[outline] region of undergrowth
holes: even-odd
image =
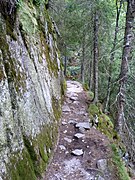
[[[112,152],[111,164],[110,167],[113,174],[114,172],[118,180],[130,180],[130,178],[128,174],[124,163],[121,158],[119,152],[119,148],[123,153],[126,151],[124,146],[117,132],[115,131],[114,126],[110,117],[102,112],[102,106],[100,103],[94,104],[91,103],[89,106],[88,113],[89,111],[90,118],[92,122],[96,120],[94,119],[97,118],[99,123],[95,124],[97,129],[103,133],[109,138],[111,146]],[[96,122],[92,123],[93,124]]]
[[[119,178],[119,180],[130,180],[130,178],[127,172],[127,170],[122,160],[121,160],[117,146],[114,144],[111,145],[111,146],[113,154],[112,158],[112,162],[115,167],[116,167],[116,171],[117,175]]]

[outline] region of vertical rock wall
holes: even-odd
[[[45,3],[44,1],[39,4],[34,5],[32,1],[20,0],[18,4],[13,6],[13,8],[17,8],[6,14],[6,9],[0,15],[0,179],[9,179],[18,180],[22,179],[31,180],[37,179],[37,177],[40,177],[46,166],[49,158],[53,150],[54,145],[56,141],[57,133],[58,121],[60,117],[61,109],[61,93],[62,87],[61,68],[54,29],[45,7]]]

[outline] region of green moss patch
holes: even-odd
[[[98,129],[110,138],[113,138],[114,134],[114,126],[110,119],[107,115],[103,114],[102,113],[99,117]]]
[[[111,139],[114,139],[119,140],[119,137],[117,133],[114,129],[114,126],[109,116],[108,116],[102,112],[102,106],[99,102],[96,106],[96,104],[90,104],[88,111],[90,116],[90,118],[93,122],[96,114],[97,118],[98,116],[98,124],[97,129],[98,129],[107,136]]]
[[[96,115],[99,116],[100,114],[99,107],[98,106],[94,104],[90,104],[88,111],[89,111],[89,115],[92,116]]]
[[[113,173],[117,173],[116,174],[119,180],[130,180],[130,178],[127,172],[127,170],[124,164],[119,155],[118,149],[115,144],[112,144],[111,147],[112,147],[113,155],[111,162],[111,166],[115,172]]]
[[[42,174],[45,170],[48,164],[48,162],[53,152],[54,147],[56,143],[57,139],[58,132],[56,124],[50,124],[52,125],[47,125],[37,137],[33,140],[32,138],[25,136],[23,136],[23,139],[25,147],[22,153],[21,154],[17,153],[11,156],[9,165],[7,165],[8,173],[9,177],[14,180],[35,180],[42,177]]]
[[[94,93],[91,91],[87,91],[86,93],[89,100],[92,101],[94,97]]]
[[[31,35],[35,33],[36,31],[37,33],[38,28],[38,24],[36,19],[37,15],[36,9],[32,4],[31,2],[30,6],[28,2],[27,3],[22,1],[21,5],[19,9],[19,19],[21,23],[23,30],[24,31],[29,35]]]
[[[62,83],[61,81],[61,91],[62,95],[64,95],[66,91],[67,87],[67,84],[65,78]]]
[[[62,102],[58,101],[55,97],[52,97],[52,102],[53,112],[55,113],[53,113],[55,117],[56,120],[58,121],[60,119],[62,111],[61,112],[61,107],[60,103]]]
[[[88,83],[84,83],[83,85],[83,89],[86,91],[90,90],[89,89]]]
[[[11,179],[14,180],[35,180],[37,179],[35,174],[33,165],[30,155],[27,150],[26,148],[22,153],[20,157],[20,154],[18,153],[13,156],[13,154],[10,160],[11,164],[12,165],[7,167],[9,168],[7,168],[9,172],[10,176]],[[7,179],[9,179],[8,176]]]

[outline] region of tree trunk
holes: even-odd
[[[98,16],[97,12],[95,12],[94,19],[94,55],[93,70],[93,78],[94,82],[93,80],[94,84],[94,97],[93,102],[96,103],[98,102]]]
[[[92,91],[93,85],[93,60],[91,58],[91,61],[89,63],[89,91]]]
[[[125,30],[124,43],[122,57],[121,69],[120,76],[119,90],[118,97],[118,109],[116,121],[115,126],[116,130],[118,131],[121,136],[122,134],[122,133],[124,122],[125,117],[124,116],[124,109],[126,98],[126,92],[125,94],[126,89],[126,85],[128,73],[128,62],[130,58],[130,54],[132,45],[133,37],[133,31],[134,15],[135,5],[135,1],[133,0],[128,0],[127,3],[127,8],[126,21]]]
[[[116,5],[117,13],[116,20],[115,33],[113,42],[113,46],[110,53],[110,59],[109,70],[108,75],[109,73],[108,82],[107,92],[106,99],[104,108],[104,112],[107,112],[110,98],[111,87],[112,71],[112,64],[114,60],[115,55],[115,51],[116,47],[117,39],[119,24],[119,19],[122,6],[123,2],[123,0],[120,1],[120,6],[118,9],[118,1],[116,1]]]
[[[83,36],[82,49],[82,54],[81,67],[81,80],[84,85],[85,79],[84,75],[85,77],[84,73],[84,69],[85,57],[85,33]]]

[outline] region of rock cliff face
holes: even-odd
[[[0,179],[27,180],[33,180],[40,176],[45,169],[49,158],[52,152],[57,136],[58,121],[60,117],[61,109],[61,97],[63,89],[61,74],[61,68],[58,51],[56,43],[56,39],[55,30],[48,15],[44,1],[31,1],[20,0],[17,5],[15,0],[9,0],[10,4],[4,4],[5,1],[1,0],[0,17]]]

